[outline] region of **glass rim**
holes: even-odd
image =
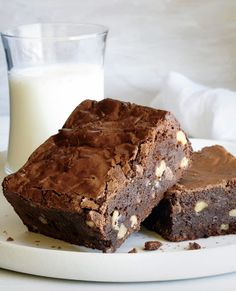
[[[51,40],[49,41],[58,40],[64,41],[71,40],[78,40],[83,39],[92,38],[100,36],[105,35],[107,34],[109,30],[107,26],[99,24],[91,23],[84,23],[62,22],[47,22],[43,23],[34,23],[16,26],[5,30],[5,31],[0,32],[1,36],[6,38],[32,40]],[[19,29],[23,29],[32,26],[38,26],[50,26],[54,27],[58,26],[77,27],[90,27],[94,28],[94,32],[88,33],[81,33],[77,35],[59,36],[37,36],[17,35],[16,30]],[[95,30],[97,27],[97,31]]]

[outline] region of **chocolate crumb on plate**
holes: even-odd
[[[198,243],[194,242],[190,242],[187,249],[190,250],[194,250],[201,249],[201,247]]]
[[[9,241],[13,241],[15,240],[11,237],[8,237],[6,241],[11,242]]]
[[[147,241],[146,243],[145,241],[144,250],[148,250],[150,251],[159,249],[162,245],[162,243],[158,241]]]
[[[134,248],[132,249],[127,253],[137,253],[137,249],[136,248]]]

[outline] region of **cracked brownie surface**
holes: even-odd
[[[86,99],[74,110],[58,134],[51,137],[32,154],[26,164],[17,172],[4,178],[3,189],[4,194],[29,230],[37,232],[73,243],[103,250],[107,252],[116,250],[127,237],[133,232],[139,230],[141,222],[149,215],[152,209],[163,198],[163,193],[175,183],[187,168],[190,162],[191,148],[189,141],[176,120],[171,113],[125,102],[109,99],[105,99],[99,102]]]

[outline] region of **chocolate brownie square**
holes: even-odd
[[[162,235],[166,239],[172,241],[177,241],[190,240],[212,236],[236,233],[236,158],[228,152],[222,146],[217,145],[209,147],[205,147],[201,151],[193,153],[192,158],[192,164],[183,177],[179,182],[165,193],[164,197],[160,203],[145,222],[147,227],[156,231]]]
[[[4,194],[29,230],[36,232],[72,243],[102,250],[106,252],[115,251],[132,232],[139,230],[141,222],[148,216],[153,208],[162,198],[165,191],[176,183],[188,166],[190,159],[191,147],[187,138],[176,120],[171,113],[146,107],[110,99],[105,99],[99,102],[88,100],[81,103],[74,111],[58,134],[51,137],[32,154],[26,164],[17,172],[5,178],[3,182],[3,190]]]

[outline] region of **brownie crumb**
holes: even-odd
[[[134,248],[132,249],[127,253],[137,253],[137,249],[136,248]]]
[[[2,232],[7,235],[7,231],[5,230]]]
[[[159,249],[162,245],[163,244],[158,241],[147,241],[146,243],[145,241],[144,250],[150,250],[150,251]]]
[[[15,240],[11,237],[8,237],[6,241],[11,242],[9,241],[13,241]]]
[[[188,250],[194,250],[201,249],[201,247],[198,243],[194,242],[192,243],[191,241],[188,246]]]
[[[35,240],[35,243],[40,243],[40,241],[39,240]]]
[[[56,248],[59,250],[62,248],[59,246]]]

